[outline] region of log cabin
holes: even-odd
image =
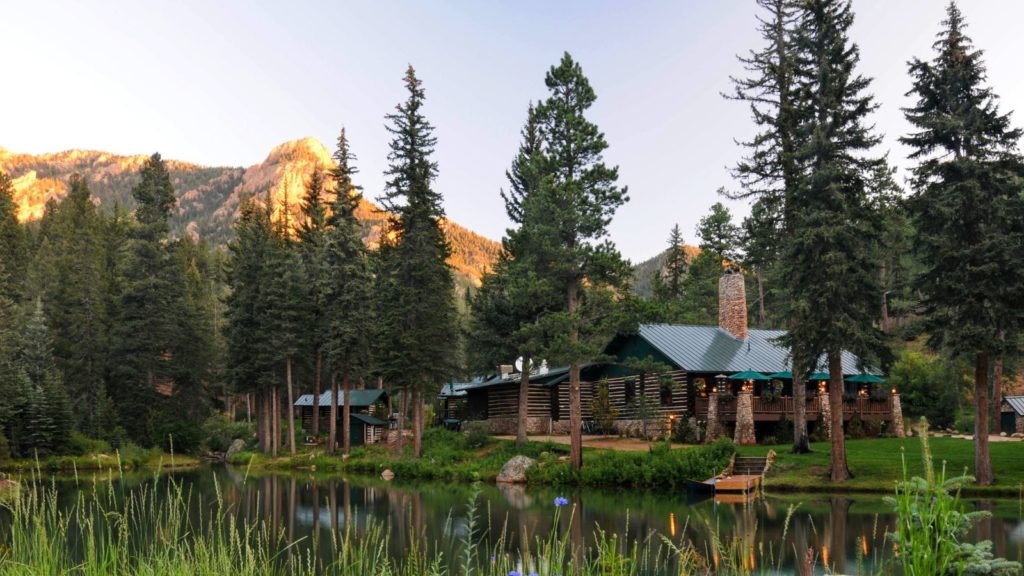
[[[387,393],[381,389],[365,389],[349,391],[350,406],[350,439],[353,446],[380,442],[386,438],[388,426],[387,417]],[[294,406],[300,410],[302,428],[306,434],[311,434],[313,413],[313,394],[304,394],[297,399]],[[332,392],[328,390],[319,397],[320,434],[326,434],[329,429]],[[339,439],[343,416],[344,394],[339,392],[337,421]]]

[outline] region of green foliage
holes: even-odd
[[[910,477],[905,457],[903,459],[903,480],[897,484],[895,497],[885,498],[899,516],[897,530],[886,535],[898,548],[899,554],[891,562],[905,574],[932,574],[937,575],[978,574],[1019,575],[1022,570],[1021,563],[993,557],[992,541],[985,541],[975,544],[964,541],[975,523],[991,514],[986,511],[966,512],[960,501],[960,488],[974,481],[970,476],[946,477],[946,466],[936,473],[930,450],[926,423],[922,422],[919,428],[924,462],[924,477]]]
[[[586,466],[579,472],[574,473],[566,463],[546,462],[528,469],[528,478],[531,483],[550,484],[578,484],[590,486],[620,486],[675,489],[684,487],[686,479],[704,479],[712,476],[723,470],[734,451],[733,443],[725,438],[710,445],[683,449],[671,449],[667,443],[660,444],[646,452],[605,451],[588,454]]]
[[[959,363],[934,355],[905,348],[900,354],[897,361],[892,365],[889,371],[887,384],[900,392],[902,412],[907,416],[914,418],[925,417],[931,426],[944,429],[953,426],[956,416],[960,409],[961,399],[965,386]]]
[[[254,436],[255,432],[253,424],[243,421],[232,422],[222,415],[216,414],[209,417],[203,424],[202,429],[205,445],[209,450],[217,452],[226,452],[232,442],[236,439],[243,439],[248,445]]]
[[[695,418],[685,417],[679,417],[672,420],[671,440],[674,442],[685,444],[697,444],[702,441],[705,433],[704,429]]]
[[[79,432],[75,431],[70,436],[68,448],[68,454],[80,456],[95,454],[109,454],[113,452],[112,448],[109,443],[102,440],[90,438]]]
[[[603,434],[610,434],[614,432],[615,426],[615,422],[618,418],[619,412],[612,402],[610,396],[607,379],[602,379],[597,385],[596,391],[591,401],[590,408],[598,431]]]
[[[472,422],[467,426],[465,434],[465,441],[468,448],[483,448],[490,440],[490,435],[485,424],[481,422]]]

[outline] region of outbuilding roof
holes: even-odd
[[[376,426],[380,427],[388,424],[384,421],[371,415],[358,413],[350,414],[350,418],[354,420],[360,421],[367,425]]]
[[[545,373],[535,372],[531,372],[529,379],[531,385],[544,386],[553,386],[562,382],[569,378],[569,367],[550,368]],[[482,381],[470,383],[463,390],[472,390],[506,384],[518,384],[521,380],[521,373],[514,373],[506,376],[496,375]]]
[[[791,370],[788,349],[776,343],[776,339],[786,334],[783,330],[749,329],[746,341],[738,339],[719,326],[674,325],[666,324],[644,324],[639,327],[639,336],[680,368],[690,372],[724,373],[729,374],[751,370],[768,374]],[[856,355],[843,351],[843,370],[850,373],[860,372],[860,360]],[[874,369],[865,366],[865,372],[876,373]]]
[[[351,407],[367,407],[373,404],[382,398],[386,392],[382,389],[364,389],[362,390],[350,390],[349,395]],[[294,405],[299,407],[308,406],[313,406],[313,394],[306,394],[299,397],[296,401]],[[331,406],[332,394],[330,389],[320,395],[319,401],[319,405],[323,407],[327,407]],[[344,406],[344,394],[339,392],[339,397],[338,406]]]
[[[1004,396],[1004,400],[1014,411],[1017,415],[1024,416],[1024,396]]]

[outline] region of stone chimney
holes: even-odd
[[[740,340],[746,340],[748,335],[747,309],[744,277],[740,271],[730,268],[724,272],[719,281],[719,326]]]

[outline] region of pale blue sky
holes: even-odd
[[[339,126],[346,125],[362,171],[360,180],[371,198],[380,194],[387,144],[383,118],[404,95],[401,80],[407,62],[414,64],[427,89],[426,114],[437,127],[439,182],[451,218],[491,238],[500,238],[507,224],[498,191],[515,150],[528,101],[544,98],[543,73],[568,49],[582,64],[600,98],[591,113],[611,144],[605,159],[621,168],[621,183],[629,185],[632,201],[620,210],[610,231],[625,255],[639,261],[663,249],[671,224],[678,222],[691,243],[696,222],[718,198],[716,189],[733,186],[727,170],[741,153],[732,141],[752,130],[745,106],[723,100],[718,93],[729,88],[728,75],[741,72],[734,55],[758,46],[754,1],[709,1],[323,2],[212,2],[195,0],[157,3],[49,1],[6,2],[0,20],[0,53],[3,57],[0,147],[33,153],[85,147],[126,154],[160,151],[167,157],[211,165],[250,165],[261,161],[273,146],[287,140],[313,135],[332,148]],[[927,56],[944,11],[944,0],[857,0],[853,38],[862,48],[862,72],[876,78],[874,90],[882,107],[875,119],[895,163],[904,164],[905,151],[894,141],[907,127],[898,108],[908,104],[905,62],[913,55]],[[1024,109],[1024,86],[1018,61],[1024,47],[1024,2],[1013,0],[971,0],[960,3],[977,45],[986,50],[991,80],[1006,109]],[[745,203],[728,203],[738,216],[748,213]]]

